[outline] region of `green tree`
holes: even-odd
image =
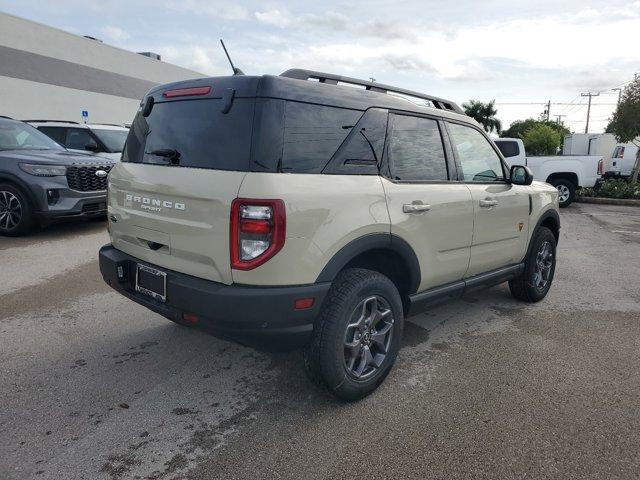
[[[555,129],[548,125],[543,124],[539,124],[533,126],[527,130],[522,138],[526,152],[530,155],[551,155],[556,154],[560,146],[562,138],[559,132]]]
[[[547,125],[559,133],[562,139],[565,135],[570,134],[570,130],[562,125],[555,122],[543,120],[538,120],[531,118],[524,120],[519,120],[512,123],[509,128],[503,131],[500,135],[501,137],[510,138],[517,138],[522,139],[525,133],[534,126],[543,125]]]
[[[495,99],[487,103],[473,99],[468,102],[463,104],[463,108],[466,114],[474,119],[483,126],[484,130],[489,133],[495,130],[499,134],[501,130],[501,124],[500,120],[496,118],[497,112],[495,105]]]
[[[615,135],[618,141],[624,143],[631,142],[640,147],[640,73],[637,73],[631,83],[627,85],[622,93],[620,102],[613,116],[611,121],[607,127],[606,131]],[[637,157],[630,181],[637,182],[640,169],[640,153]]]

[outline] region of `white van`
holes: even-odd
[[[636,161],[636,157],[638,153],[639,147],[632,144],[619,144],[614,149],[611,160],[611,164],[606,167],[604,174],[604,178],[626,178],[630,176]]]

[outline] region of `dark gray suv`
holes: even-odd
[[[37,224],[48,223],[59,219],[73,217],[82,218],[106,215],[106,198],[107,176],[114,163],[108,159],[70,152],[30,125],[4,117],[0,117],[0,235],[15,236],[26,234]]]

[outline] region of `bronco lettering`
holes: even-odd
[[[160,205],[161,206],[168,209],[182,210],[186,210],[186,204],[177,202],[173,202],[166,200],[162,200],[155,198],[145,197],[134,195],[130,193],[125,193],[125,202],[128,202],[140,204],[141,208],[157,212],[161,211]]]

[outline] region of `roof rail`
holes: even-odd
[[[13,120],[13,118],[8,116],[2,115],[0,115],[0,118],[8,119]]]
[[[80,124],[76,121],[64,120],[42,119],[41,119],[26,119],[21,121],[26,122],[42,122],[40,123],[53,122],[63,123]]]
[[[450,111],[464,115],[464,111],[454,102],[437,97],[401,88],[369,81],[327,73],[320,72],[302,69],[289,69],[281,74],[280,76],[302,80],[316,79],[321,83],[336,85],[340,82],[354,85],[363,86],[367,90],[382,93],[395,93],[428,101],[432,103],[434,107],[438,109]]]

